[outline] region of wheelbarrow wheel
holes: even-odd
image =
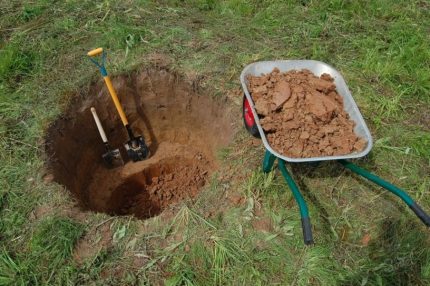
[[[260,135],[259,131],[252,112],[250,104],[245,95],[243,97],[243,108],[242,110],[243,114],[243,118],[245,127],[250,134],[256,138],[261,138]]]

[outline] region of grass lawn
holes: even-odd
[[[216,96],[228,98],[231,105],[241,106],[239,75],[245,66],[253,61],[279,59],[316,59],[330,64],[342,73],[375,139],[373,150],[367,157],[354,162],[407,191],[425,210],[430,211],[430,3],[422,0],[328,1],[298,0],[279,1],[263,0],[231,0],[149,1],[145,0],[105,1],[70,0],[66,1],[42,0],[23,1],[12,0],[0,2],[0,285],[358,285],[430,285],[430,242],[428,230],[400,200],[384,190],[345,170],[335,163],[323,163],[316,167],[289,165],[308,203],[316,245],[312,247],[303,246],[298,206],[278,170],[266,175],[261,170],[264,148],[241,127],[233,142],[219,153],[221,167],[193,204],[186,202],[176,207],[170,219],[153,218],[143,221],[129,216],[113,217],[106,214],[80,211],[69,192],[46,176],[44,134],[50,123],[60,116],[70,102],[92,82],[99,78],[98,72],[85,57],[88,50],[101,46],[109,51],[108,68],[114,74],[128,73],[142,66],[151,66],[154,55],[170,58],[169,69],[189,77],[198,78],[203,90]],[[87,257],[76,258],[76,248],[84,245],[93,250]],[[237,202],[231,203],[232,197],[241,197]],[[237,122],[241,124],[241,115],[238,111]]]

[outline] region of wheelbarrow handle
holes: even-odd
[[[303,233],[303,237],[305,245],[311,245],[315,242],[313,240],[312,229],[310,221],[310,217],[309,216],[307,217],[302,217],[301,220]]]
[[[402,199],[414,212],[427,227],[430,227],[430,216],[404,191],[388,182],[369,172],[348,161],[344,160],[338,160],[338,162],[348,169],[357,174],[362,176],[367,179],[384,188]]]
[[[295,199],[298,204],[300,212],[303,232],[303,237],[305,245],[310,245],[314,243],[313,239],[311,223],[310,222],[309,212],[305,201],[292,177],[289,173],[285,165],[285,163],[282,159],[278,159],[278,166],[280,169],[283,176],[292,192]],[[267,153],[270,151],[266,151],[266,155]]]
[[[411,205],[408,206],[414,211],[414,212],[427,227],[430,227],[430,216],[415,202]]]

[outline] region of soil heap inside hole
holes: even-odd
[[[209,163],[200,156],[198,154],[196,158],[186,159],[178,156],[163,160],[128,178],[114,190],[108,204],[113,212],[119,214],[127,214],[132,213],[140,218],[148,218],[157,215],[170,204],[174,204],[189,197],[195,197],[198,193],[199,189],[205,185],[208,169],[201,164],[196,164],[196,160],[204,160],[204,163]]]
[[[157,215],[170,205],[185,199],[195,197],[207,182],[210,175],[217,168],[216,151],[230,142],[234,132],[231,108],[224,99],[214,99],[207,95],[198,94],[193,83],[184,81],[181,77],[166,70],[147,69],[124,76],[114,77],[113,82],[133,130],[138,134],[143,135],[153,155],[147,160],[139,162],[128,162],[122,167],[114,169],[107,169],[100,157],[105,151],[90,111],[91,106],[95,107],[113,148],[120,148],[123,158],[128,158],[122,147],[127,139],[127,135],[103,82],[99,81],[77,96],[63,115],[49,127],[46,138],[46,152],[49,157],[48,166],[54,174],[55,181],[63,185],[72,192],[83,209],[120,215],[132,214],[140,218],[148,218]]]
[[[258,114],[263,117],[260,121],[270,145],[279,153],[290,157],[298,158],[343,155],[364,150],[367,143],[365,139],[357,136],[354,131],[355,123],[344,109],[343,104],[343,98],[337,93],[333,78],[328,74],[324,74],[319,77],[315,76],[311,71],[304,69],[299,71],[295,70],[282,73],[276,68],[270,73],[265,75],[248,77],[248,86]]]

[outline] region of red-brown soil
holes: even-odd
[[[209,176],[218,166],[215,155],[217,150],[230,142],[234,133],[233,113],[224,98],[215,99],[210,96],[199,94],[196,85],[167,70],[146,69],[124,76],[113,77],[113,83],[131,126],[135,133],[144,137],[151,151],[151,158],[138,162],[129,162],[122,144],[129,139],[102,80],[90,85],[85,91],[73,96],[73,100],[64,113],[49,127],[46,137],[46,150],[49,172],[53,174],[53,180],[65,186],[76,198],[79,204],[83,209],[122,215],[132,214],[140,218],[146,218],[157,215],[170,205],[187,198],[194,198],[208,181]],[[113,148],[120,148],[123,157],[126,161],[123,167],[112,169],[106,168],[101,157],[105,150],[90,111],[91,106],[95,107]]]
[[[200,154],[196,154],[194,158],[185,158],[178,156],[165,159],[151,165],[142,171],[128,178],[114,190],[107,204],[113,213],[120,214],[126,214],[131,213],[140,218],[148,218],[157,215],[170,205],[181,201],[188,198],[194,198],[205,184],[207,180],[208,169],[205,165],[210,163]]]
[[[270,74],[248,77],[248,87],[254,102],[257,113],[261,116],[260,121],[270,145],[278,152],[289,157],[298,158],[343,155],[363,150],[367,142],[354,133],[355,122],[349,118],[343,107],[343,98],[337,93],[333,78],[328,74],[324,74],[318,77],[308,70],[281,72],[275,68]]]

